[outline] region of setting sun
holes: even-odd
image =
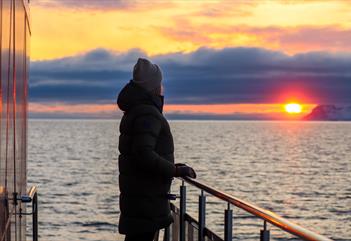
[[[300,104],[294,103],[288,103],[290,104],[286,104],[285,107],[284,106],[286,112],[293,114],[297,114],[302,112],[302,106]]]

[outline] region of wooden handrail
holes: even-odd
[[[199,181],[186,177],[184,178],[179,178],[187,183],[200,189],[220,199],[233,205],[250,213],[255,216],[264,220],[279,228],[296,236],[304,240],[313,241],[331,241],[333,240],[309,230],[286,219],[273,212],[259,207],[253,204],[235,197],[231,195],[210,186]]]

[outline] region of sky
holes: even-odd
[[[147,1],[101,0],[31,0],[31,44],[30,103],[29,108],[31,117],[76,118],[119,118],[122,114],[116,106],[116,95],[132,77],[133,66],[139,57],[146,57],[160,66],[163,72],[165,92],[165,113],[169,118],[212,119],[298,119],[310,112],[318,104],[351,105],[351,2],[344,0],[308,0],[243,1],[239,0],[151,0]],[[291,102],[301,103],[303,108],[301,114],[287,114],[284,110],[284,105]]]

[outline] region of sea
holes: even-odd
[[[335,240],[351,240],[351,122],[253,121],[189,121],[171,120],[170,124],[175,142],[175,162],[186,163],[196,170],[198,180],[234,196],[274,212],[289,220]],[[124,240],[118,235],[119,201],[117,149],[119,132],[119,120],[38,120],[31,119],[28,124],[28,186],[37,185],[39,193],[39,232],[41,241],[101,241]],[[263,221],[231,205],[233,212],[233,228],[234,240],[258,240]],[[207,227],[223,238],[224,210],[228,205],[224,202],[207,194],[206,221]],[[187,185],[187,211],[197,219],[197,202],[200,190]],[[269,224],[271,231],[271,240],[294,240],[292,236],[281,231]],[[178,193],[180,181],[175,180],[172,187],[172,193]]]

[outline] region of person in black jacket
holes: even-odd
[[[174,144],[169,124],[163,115],[162,74],[160,67],[146,59],[139,58],[134,67],[132,79],[119,93],[117,102],[118,106],[124,113],[120,123],[119,150],[120,154],[118,162],[119,166],[120,207],[119,232],[126,235],[125,241],[151,241],[157,231],[170,225],[173,221],[171,214],[169,201],[167,197],[173,177],[181,177],[188,176],[196,179],[195,171],[190,167],[184,164],[174,164]]]

